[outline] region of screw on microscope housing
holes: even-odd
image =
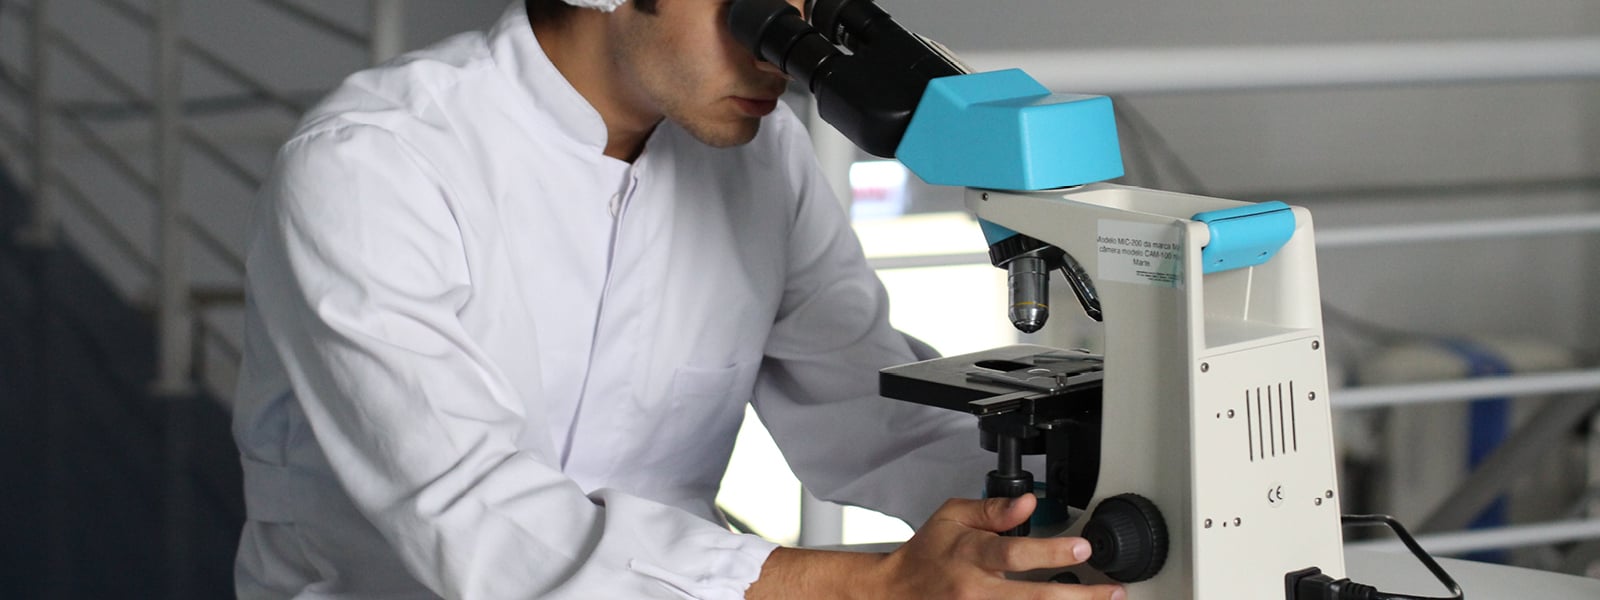
[[[1210,368],[1209,363],[1202,363],[1200,366],[1200,370],[1202,373],[1207,372],[1208,372]]]
[[[989,194],[987,193],[983,193],[980,198],[984,201],[988,201],[989,199]]]
[[[1313,340],[1311,344],[1311,349],[1316,350],[1320,349],[1320,341],[1314,340]]]

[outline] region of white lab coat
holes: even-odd
[[[601,119],[543,56],[519,1],[490,32],[464,35],[351,78],[311,114],[284,148],[261,199],[249,252],[246,350],[234,428],[244,465],[248,517],[236,565],[237,589],[243,598],[635,598],[739,598],[775,545],[725,530],[712,503],[749,400],[800,477],[820,497],[872,507],[919,524],[948,496],[972,496],[993,458],[979,449],[973,418],[875,398],[877,368],[914,359],[904,339],[888,326],[886,296],[817,169],[803,129],[787,108],[766,119],[752,144],[722,151],[704,146],[670,123],[661,124],[633,165],[602,156],[606,133]]]

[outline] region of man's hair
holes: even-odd
[[[579,7],[568,4],[563,0],[525,0],[526,8],[531,22],[561,23]],[[649,14],[655,14],[657,10],[657,0],[631,0],[636,10]]]

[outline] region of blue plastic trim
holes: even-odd
[[[1210,230],[1210,241],[1202,250],[1203,272],[1207,274],[1260,265],[1269,261],[1293,235],[1295,222],[1292,210],[1287,204],[1275,201],[1195,214],[1193,220],[1206,223]]]
[[[1109,97],[1053,93],[1019,69],[938,78],[930,82],[897,151],[897,159],[929,184],[1013,190],[1039,190],[1079,185],[1116,178],[1124,174],[1113,108]]]
[[[999,242],[1019,234],[1017,232],[983,219],[979,219],[979,225],[988,245],[992,246]]]

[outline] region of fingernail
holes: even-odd
[[[1092,552],[1091,545],[1085,541],[1079,541],[1073,545],[1072,551],[1075,558],[1079,561],[1087,560],[1090,556]]]
[[[1126,594],[1123,588],[1119,587],[1114,589],[1111,595],[1111,600],[1126,600]]]

